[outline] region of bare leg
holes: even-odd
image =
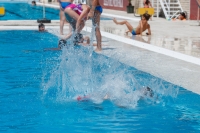
[[[128,21],[124,21],[118,22],[117,21],[115,18],[113,19],[114,23],[118,25],[119,24],[120,25],[124,25],[125,24],[130,32],[134,31],[133,30],[133,27],[131,25]]]
[[[62,10],[60,10],[60,34],[63,35],[63,32],[64,24],[66,20],[64,13],[64,11]]]
[[[101,45],[102,41],[102,38],[100,30],[100,19],[101,13],[99,11],[95,11],[94,16],[95,17],[91,20],[93,21],[93,25],[97,26],[95,27],[95,31],[97,43],[97,47],[95,51],[98,52],[102,50],[102,43]]]
[[[69,16],[77,21],[79,17],[79,15],[74,11],[70,8],[67,8],[63,11],[69,15]]]
[[[70,22],[70,24],[72,27],[73,31],[77,30],[76,29],[76,23],[78,19],[79,15],[74,11],[70,8],[67,8],[64,10],[66,19],[69,24]]]
[[[76,24],[76,28],[78,33],[80,33],[80,32],[83,28],[85,25],[85,23],[86,19],[84,18],[86,18],[88,13],[90,10],[89,6],[84,4],[82,6],[83,11],[79,17],[79,18]]]

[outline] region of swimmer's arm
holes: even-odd
[[[132,32],[128,30],[124,33],[126,33],[130,32],[130,33]]]
[[[62,49],[60,48],[48,48],[44,49],[44,51],[58,51]]]
[[[83,20],[87,15],[89,11],[89,8],[86,6],[81,6],[83,7],[83,11],[79,17],[76,24],[76,28],[78,31],[78,33],[81,29],[80,30],[81,27],[80,26]]]
[[[152,5],[150,1],[149,4],[149,8],[152,8]]]
[[[99,0],[93,0],[92,5],[91,11],[94,11],[99,2]]]
[[[66,35],[63,39],[67,40],[68,39],[72,36],[72,32],[70,32],[70,33]]]
[[[79,45],[88,46],[90,43],[90,39],[87,35],[83,40],[83,42],[81,43],[79,43]]]
[[[151,35],[151,32],[150,25],[148,25],[148,35]]]
[[[69,26],[69,32],[63,39],[67,40],[68,39],[72,36],[72,29],[70,25]]]
[[[140,29],[140,34],[138,34],[142,36],[143,28],[142,21],[141,20],[139,25]]]

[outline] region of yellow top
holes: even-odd
[[[142,15],[146,13],[150,14],[148,15],[153,15],[154,13],[154,8],[138,8],[137,13],[138,14]]]
[[[5,8],[4,7],[0,7],[0,16],[6,15],[5,14]]]

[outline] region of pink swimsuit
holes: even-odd
[[[71,4],[65,8],[70,8],[75,11],[78,15],[82,15],[81,14],[83,10],[82,11],[82,7],[79,3],[78,5],[74,4]]]

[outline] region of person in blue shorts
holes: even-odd
[[[59,2],[60,6],[63,10],[73,2],[73,0],[56,0]]]
[[[87,18],[90,19],[92,19],[93,26],[95,26],[95,32],[97,43],[97,49],[94,51],[98,52],[102,50],[102,43],[101,45],[102,41],[102,38],[100,30],[100,18],[103,11],[103,9],[100,4],[99,0],[91,0],[91,2],[89,4],[90,7],[90,11]]]
[[[148,21],[151,16],[148,14],[146,13],[142,15],[141,20],[139,23],[140,24],[136,27],[138,28],[133,28],[131,24],[127,21],[123,21],[119,22],[114,18],[113,20],[115,24],[120,25],[126,25],[128,29],[129,30],[125,33],[128,34],[128,32],[132,33],[132,35],[142,35],[142,32],[145,32],[143,31],[148,30],[148,33],[145,34],[150,35],[151,35],[151,31],[150,26],[148,23]]]
[[[59,12],[60,18],[60,34],[63,35],[63,32],[64,24],[66,21],[65,15],[64,12],[65,8],[70,5],[73,1],[71,0],[56,0],[59,2],[60,8],[60,14]]]

